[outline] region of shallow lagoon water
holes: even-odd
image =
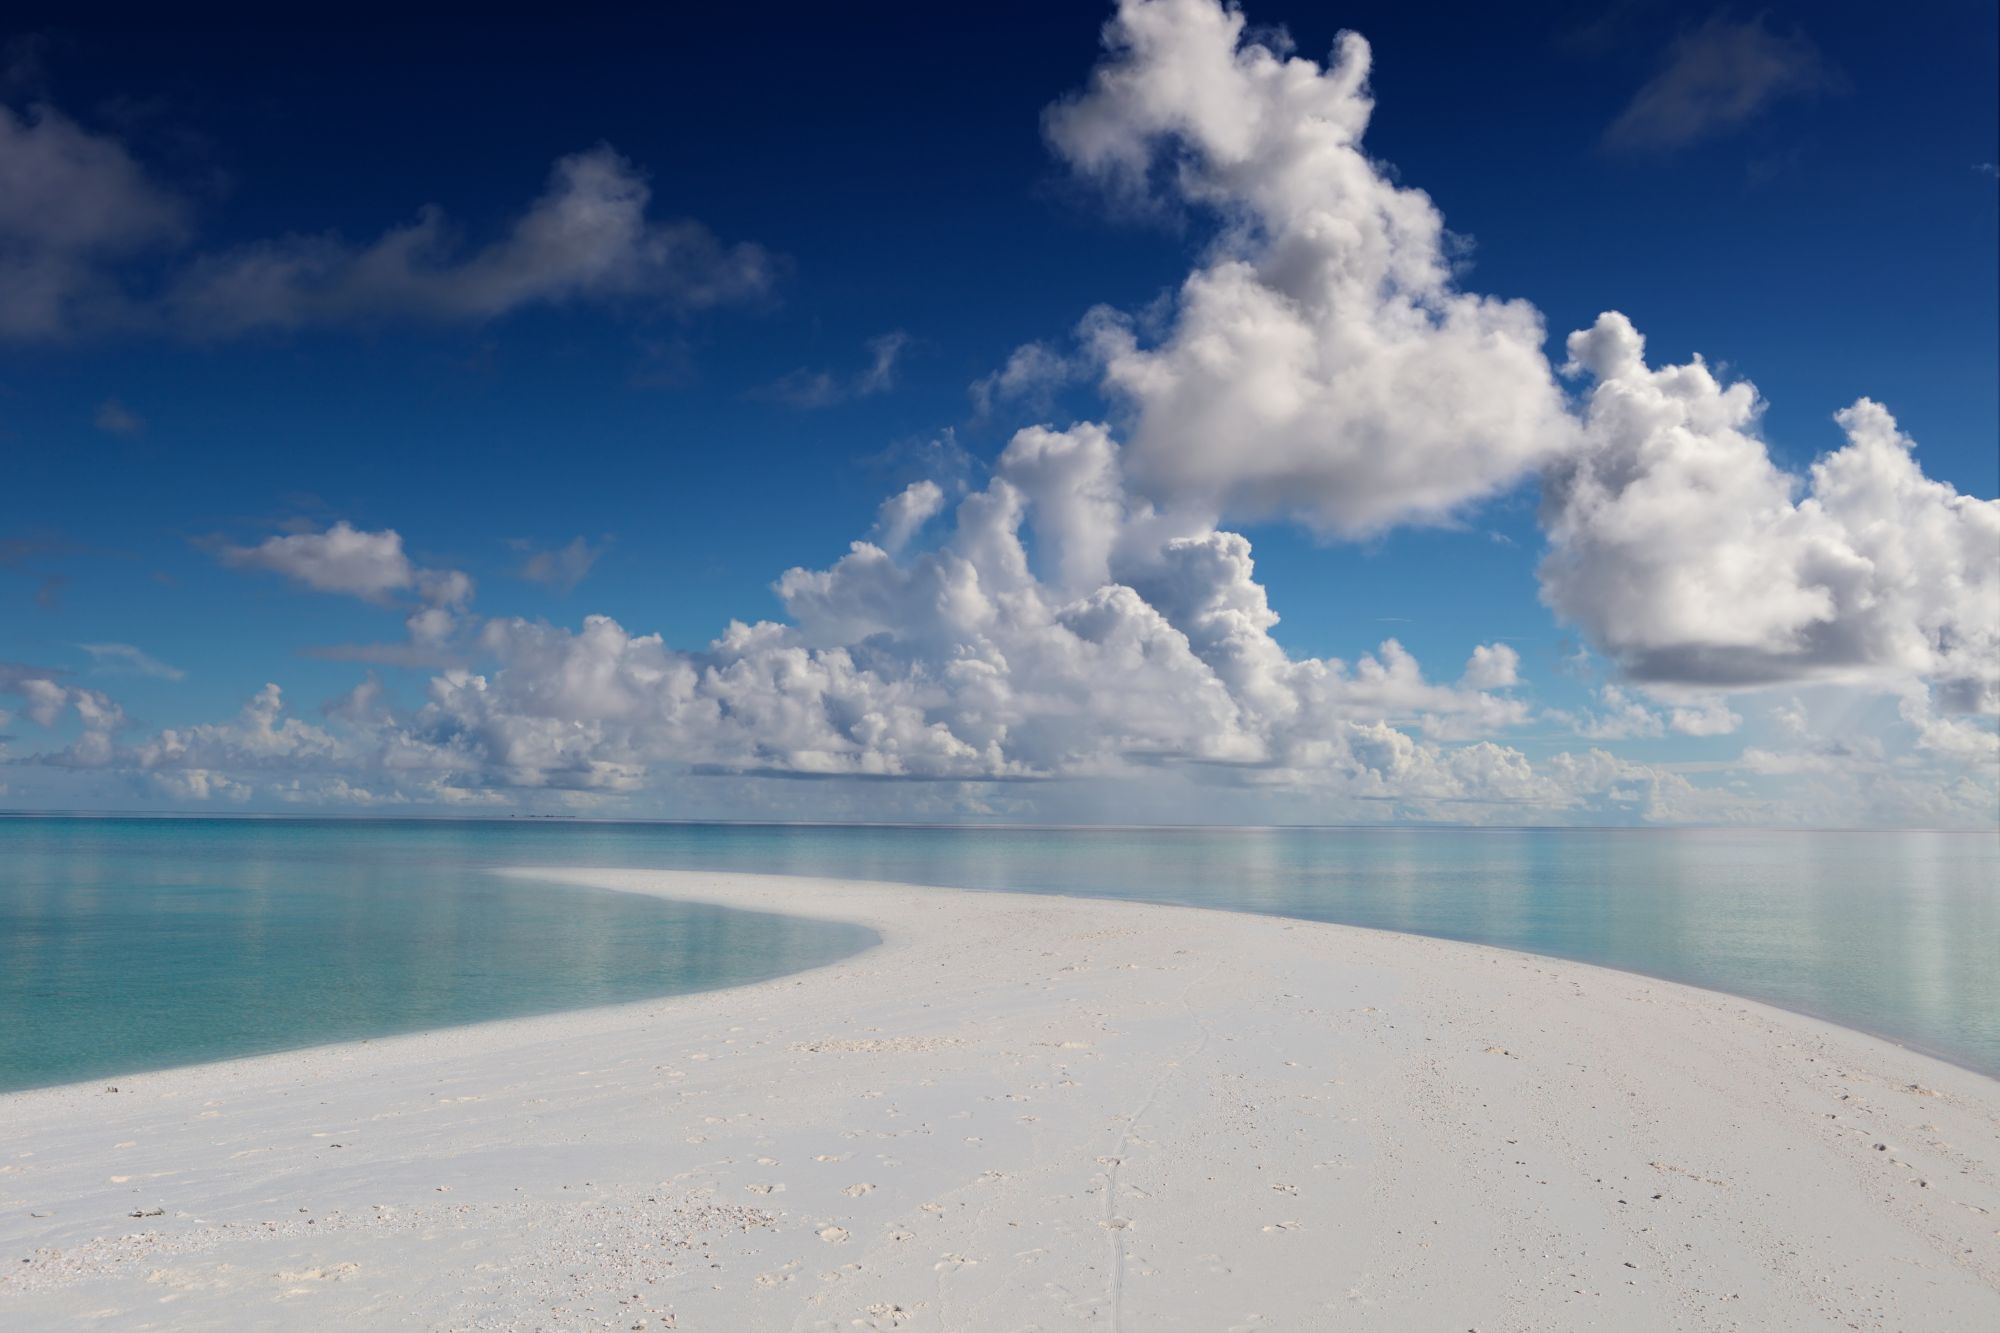
[[[1181,903],[1353,924],[1486,943],[1647,973],[1810,1012],[2000,1076],[2000,835],[1990,833],[1463,829],[1057,829],[587,823],[560,821],[119,820],[0,819],[0,1086],[21,1086],[134,1068],[741,983],[836,959],[873,939],[858,929],[502,879],[490,868],[541,864],[739,870]]]
[[[283,1049],[737,985],[835,961],[876,942],[875,932],[858,926],[672,902],[647,896],[520,881],[495,875],[482,863],[390,826],[263,821],[128,821],[0,819],[0,1091]]]

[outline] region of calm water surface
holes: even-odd
[[[1771,1002],[1890,1037],[2000,1076],[2000,833],[1590,830],[1072,830],[389,821],[188,821],[0,819],[0,1087],[738,983],[833,960],[870,942],[867,931],[495,878],[489,867],[539,864],[746,870],[1194,904],[1385,928],[1505,946],[1648,973]]]
[[[0,1091],[301,1046],[737,985],[835,961],[877,942],[874,932],[858,926],[684,904],[635,895],[518,881],[490,874],[492,838],[446,824],[423,827],[295,822],[0,819]]]

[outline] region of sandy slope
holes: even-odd
[[[565,876],[584,883],[869,922],[886,943],[846,964],[745,989],[248,1060],[0,1098],[0,1324],[6,1327],[908,1329],[1990,1329],[2000,1328],[2000,1083],[1813,1020],[1666,983],[1476,946],[1191,909],[733,875],[591,872]]]

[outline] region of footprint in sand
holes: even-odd
[[[844,1243],[849,1237],[849,1232],[844,1228],[837,1226],[828,1226],[819,1230],[818,1235],[822,1241],[831,1244]]]
[[[854,1184],[846,1188],[843,1192],[850,1197],[859,1197],[871,1191],[876,1187],[872,1184],[863,1182]]]

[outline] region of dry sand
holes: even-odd
[[[739,875],[574,871],[567,881],[869,923],[885,943],[840,965],[746,988],[120,1078],[0,1097],[0,1327],[283,1328],[1121,1330],[2000,1329],[2000,1083],[1831,1025],[1705,991],[1501,950],[1347,928],[1190,909]]]

